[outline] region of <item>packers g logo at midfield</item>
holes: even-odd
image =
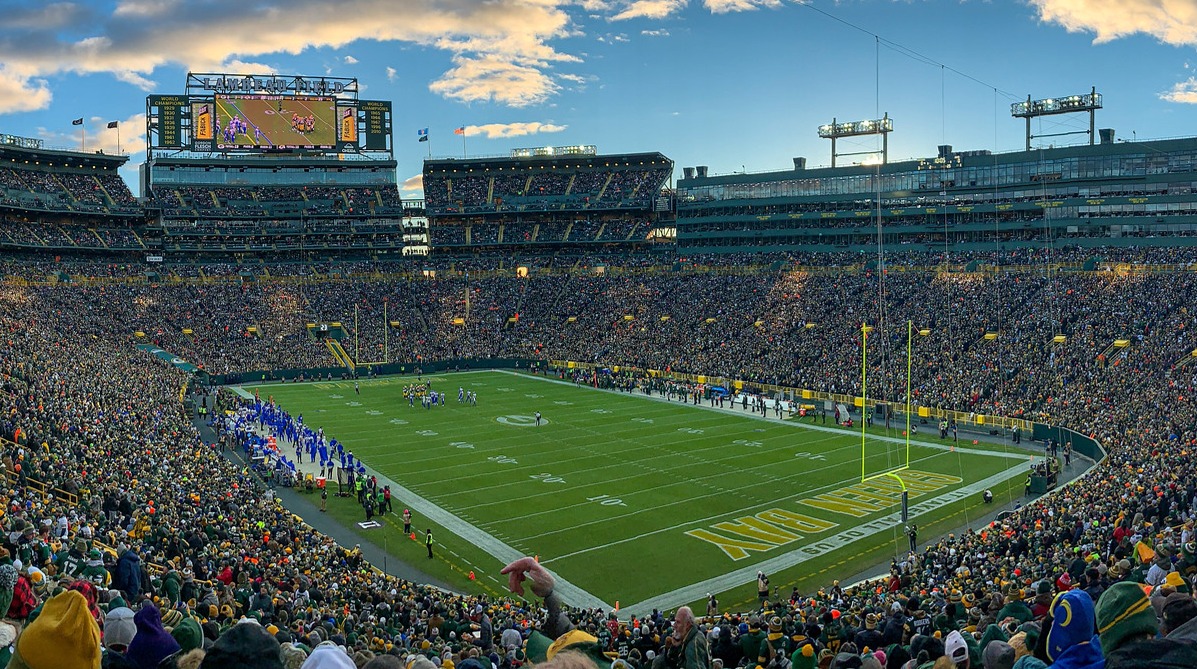
[[[501,424],[520,427],[536,426],[536,420],[533,416],[525,415],[506,415],[497,417],[495,420]],[[542,416],[541,421],[541,425],[548,424],[550,421]]]

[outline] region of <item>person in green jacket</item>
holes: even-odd
[[[90,581],[99,587],[107,587],[111,582],[111,577],[110,573],[103,563],[102,555],[98,549],[91,549],[88,554],[88,558],[79,574],[80,578]]]
[[[1020,623],[1024,623],[1033,620],[1034,616],[1030,609],[1022,600],[1023,593],[1017,585],[1013,584],[1007,587],[1006,596],[1006,604],[998,613],[997,620],[1004,620],[1009,617],[1017,619]]]
[[[652,669],[709,669],[711,664],[706,635],[698,631],[692,610],[684,605],[676,612],[673,624],[673,634],[665,639],[663,652],[654,660]]]
[[[763,645],[766,641],[766,634],[761,630],[758,620],[754,618],[749,623],[749,632],[740,637],[740,647],[744,657],[751,662],[757,661],[763,648]]]

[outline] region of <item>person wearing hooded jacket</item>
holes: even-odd
[[[136,601],[140,596],[142,584],[140,558],[135,549],[130,547],[119,556],[112,584],[114,588],[122,591],[128,601]]]
[[[1082,590],[1072,590],[1058,594],[1053,601],[1049,617],[1043,622],[1047,628],[1045,651],[1051,667],[1061,669],[1104,669],[1105,662],[1096,628],[1096,616],[1093,600]]]

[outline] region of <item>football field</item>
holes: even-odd
[[[922,536],[963,526],[980,515],[980,491],[990,487],[1000,501],[1020,493],[1028,454],[984,445],[953,448],[926,433],[910,445],[908,470],[862,483],[862,477],[905,465],[907,448],[899,430],[870,432],[862,450],[860,430],[772,418],[578,386],[557,380],[491,371],[432,376],[432,389],[449,394],[443,407],[410,407],[401,392],[412,376],[360,382],[360,395],[351,381],[261,386],[260,393],[342,443],[395,490],[395,515],[386,517],[387,551],[467,589],[498,593],[500,565],[519,555],[535,555],[565,582],[558,588],[572,604],[621,606],[636,612],[696,602],[709,592],[721,593],[725,607],[753,597],[756,570],[766,570],[775,586],[817,587],[887,561],[907,545],[899,515],[902,485],[909,491],[911,516]],[[330,510],[349,525],[365,519],[353,498],[330,500]],[[413,510],[418,541],[404,536],[398,515],[405,507]],[[422,530],[433,527],[439,559],[425,562]],[[459,388],[477,393],[477,406],[457,402]],[[381,547],[383,540],[359,528],[363,536]]]
[[[216,136],[217,143],[223,146],[252,147],[270,148],[280,146],[332,146],[336,140],[335,103],[327,100],[292,98],[282,100],[260,99],[239,99],[217,98],[215,106],[217,126],[222,129],[228,128],[233,118],[239,118],[247,124],[245,130],[236,134],[231,143],[222,136]],[[314,126],[311,131],[298,131],[292,125],[292,114],[302,117],[313,116]]]

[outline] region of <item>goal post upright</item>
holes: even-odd
[[[866,478],[866,435],[867,389],[867,341],[869,328],[867,323],[862,323],[861,331],[862,333],[862,393],[861,438],[862,466],[862,483]]]
[[[910,462],[911,418],[912,349],[913,324],[912,320],[908,320],[907,374],[906,403],[905,411],[906,419],[906,428],[905,432],[906,448],[906,465],[908,468]]]

